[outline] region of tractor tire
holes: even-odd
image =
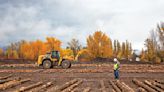
[[[62,68],[67,69],[71,67],[71,62],[67,60],[62,61],[62,65],[61,63]]]
[[[43,68],[48,69],[52,68],[52,64],[50,60],[46,60],[44,61],[43,62]]]

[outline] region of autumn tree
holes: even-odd
[[[53,37],[47,37],[46,40],[46,44],[49,50],[56,50],[60,51],[61,41]]]
[[[164,61],[164,22],[159,23],[161,24],[157,24],[157,28],[156,29],[158,37],[158,54],[157,52],[158,55],[161,59],[161,61]]]
[[[164,56],[164,33],[163,26],[164,28],[164,23],[159,23],[161,24],[157,24],[157,26],[154,30],[150,31],[150,35],[145,41],[146,52],[147,52],[146,54],[147,60],[152,61],[158,62],[158,63],[163,60],[164,60],[163,58]]]
[[[164,22],[159,23],[161,24],[157,24],[157,26],[156,30],[158,35],[159,41],[159,46],[160,48],[159,49],[163,51],[164,49]]]
[[[25,42],[21,44],[20,48],[20,52],[23,59],[34,59],[34,54],[31,43],[33,42]]]
[[[114,44],[113,42],[114,46],[113,49],[114,47],[113,51],[114,57],[120,58],[121,59],[124,54],[125,51],[125,44],[123,48],[121,44],[118,40],[114,40]],[[124,47],[124,50],[121,49],[123,49]],[[122,42],[122,44],[123,44],[123,43]]]
[[[117,44],[117,40],[114,40],[113,45],[114,45],[113,50],[114,57],[115,56],[117,56],[117,49],[118,51]]]
[[[74,38],[69,42],[68,43],[68,47],[73,51],[74,59],[78,53],[81,49],[82,47],[78,40]]]
[[[129,50],[130,46],[128,41],[126,39],[125,48],[125,57],[127,58],[129,55]]]
[[[6,57],[9,59],[12,59],[10,58],[14,59],[18,59],[19,57],[18,51],[19,47],[17,43],[11,43],[10,46],[8,46],[6,51],[5,52]]]
[[[121,58],[122,53],[121,55],[122,51],[121,53],[121,45],[119,41],[117,40],[116,44],[117,42],[117,46],[115,47],[117,47],[116,51],[117,49],[116,54],[117,58]]]
[[[5,56],[8,58],[14,58],[12,59],[22,58],[22,55],[20,50],[21,46],[21,44],[25,41],[23,40],[18,42],[12,43],[10,44],[4,52],[5,52]]]
[[[60,45],[61,47],[61,41],[55,38],[51,37],[47,37],[46,40],[46,42],[42,42],[41,40],[38,40],[30,42],[24,42],[23,45],[22,43],[20,48],[22,56],[26,59],[32,59],[36,60],[40,54],[41,55],[46,54],[48,52],[52,50],[56,50],[60,51],[61,50]]]
[[[24,58],[25,59],[25,53],[26,53],[26,49],[28,51],[29,48],[27,49],[26,47],[27,47],[26,45],[28,44],[28,42],[24,40],[21,40],[19,43],[20,44],[18,53],[19,53],[19,57],[22,59]],[[29,47],[29,46],[28,47]]]
[[[37,59],[39,55],[45,54],[46,50],[47,52],[46,45],[47,44],[43,44],[45,43],[40,40],[36,40],[38,41],[31,42],[31,48],[33,51],[34,60],[35,59]]]
[[[122,46],[118,40],[114,40],[114,49],[113,53],[114,51],[114,56],[120,59],[124,58],[129,59],[131,58],[132,52],[132,48],[131,44],[127,39],[126,42],[122,42]]]
[[[131,59],[130,58],[132,54],[132,47],[130,41],[129,43],[127,39],[125,45],[125,56],[127,59]]]
[[[96,31],[93,35],[89,35],[89,37],[87,39],[87,48],[90,54],[90,57],[93,58],[101,57],[104,58],[111,57],[113,53],[112,48],[112,44],[111,40],[106,34],[101,31]]]
[[[142,47],[141,56],[140,54],[141,61],[147,62],[148,60],[147,51],[145,51]]]
[[[18,54],[16,50],[12,50],[11,48],[7,48],[6,53],[5,51],[5,55],[6,55],[8,59],[18,59],[19,58]]]
[[[125,42],[122,42],[122,46],[121,53],[122,51],[121,55],[122,53],[122,58],[125,58],[125,53],[126,55],[125,51],[126,49]]]
[[[155,47],[152,40],[150,39],[146,39],[145,44],[145,45],[147,48],[147,56],[149,61],[152,61],[156,56],[155,51]]]
[[[8,46],[6,51],[5,52],[7,58],[11,58],[16,59],[16,58],[29,59],[36,60],[40,54],[41,55],[46,54],[48,52],[52,50],[56,50],[60,51],[61,41],[55,38],[51,37],[47,37],[46,42],[40,41],[42,40],[30,41],[31,42],[23,40],[15,43],[10,43],[12,44]]]
[[[1,47],[0,50],[0,58],[4,57],[4,51]]]

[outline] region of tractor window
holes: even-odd
[[[52,55],[51,56],[52,58],[56,58],[56,51],[52,51]]]
[[[59,58],[59,54],[58,51],[52,51],[51,59],[52,58]]]
[[[60,58],[60,54],[61,53],[57,52],[57,58]]]

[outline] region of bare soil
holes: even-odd
[[[119,92],[118,90],[120,90],[120,92],[144,92],[145,91],[139,91],[137,90],[143,89],[147,92],[150,92],[149,88],[150,89],[155,90],[152,92],[164,92],[164,65],[162,64],[154,64],[156,65],[150,64],[125,64],[127,63],[121,64],[120,71],[120,78],[119,80],[115,80],[113,74],[113,64],[111,63],[95,63],[97,64],[91,63],[89,64],[85,63],[81,63],[73,64],[71,68],[69,69],[63,69],[60,67],[55,67],[52,69],[43,69],[32,63],[23,63],[19,64],[15,63],[8,63],[4,64],[3,62],[0,67],[0,92]],[[145,80],[149,81],[150,83],[156,87],[157,88],[153,88],[145,83]],[[143,84],[143,85],[136,84],[136,83],[131,80],[135,79]],[[21,83],[20,81],[25,79],[29,79],[29,81]],[[127,85],[125,88],[122,82],[123,82]],[[38,83],[38,82],[42,83],[39,85],[34,85]],[[19,80],[15,81],[17,77],[19,77]],[[49,87],[45,85],[50,83]],[[145,85],[149,87],[145,89]],[[11,80],[12,81],[16,82],[12,84]],[[119,84],[123,85],[120,88]],[[4,81],[6,82],[1,82]]]

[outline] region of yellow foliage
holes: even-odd
[[[43,55],[52,50],[56,50],[60,51],[60,48],[61,42],[55,38],[51,37],[47,37],[47,41],[45,42],[43,42],[40,40],[35,41],[31,42],[25,42],[20,45],[20,52],[23,58],[28,59],[35,59],[35,60],[37,59],[39,55]]]
[[[86,49],[83,49],[78,52],[77,60],[80,61],[89,61],[91,59],[89,53],[90,52]]]
[[[0,56],[2,56],[4,52],[2,48],[0,48]]]
[[[92,35],[94,36],[90,35],[87,39],[87,49],[91,58],[95,58],[100,57],[104,58],[111,57],[113,53],[112,50],[112,44],[111,40],[106,34],[101,32],[102,31],[97,31]]]
[[[155,63],[157,63],[157,64],[161,63],[161,58],[157,57],[155,59]]]
[[[19,58],[18,54],[16,50],[12,50],[11,48],[8,48],[6,51],[7,58],[10,59],[18,59]]]
[[[47,40],[46,43],[48,49],[51,50],[58,50],[59,51],[60,50],[61,42],[61,41],[53,37],[47,37],[46,40]]]
[[[27,42],[26,42],[22,44],[21,44],[20,48],[20,52],[23,58],[26,59],[33,59],[34,57],[34,55],[31,44]]]
[[[16,50],[14,50],[13,53],[13,58],[15,59],[19,59],[19,58],[18,54]]]
[[[73,56],[73,51],[70,49],[62,49],[60,52],[60,54],[62,57],[67,56]]]
[[[122,52],[120,52],[122,51],[118,52],[117,58],[121,59],[122,57]]]

